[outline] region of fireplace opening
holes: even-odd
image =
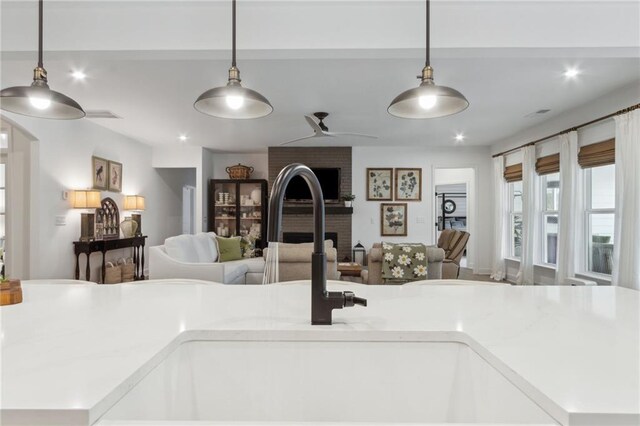
[[[296,244],[303,243],[313,242],[313,233],[309,232],[283,232],[283,243],[292,243]],[[338,234],[335,232],[325,232],[325,240],[333,240],[333,247],[336,248],[338,247]]]

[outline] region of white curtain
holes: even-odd
[[[523,148],[523,203],[522,234],[522,252],[520,262],[520,267],[516,279],[516,283],[522,285],[534,285],[534,258],[536,251],[537,231],[539,219],[538,184],[538,177],[535,168],[536,156],[535,145],[530,145]]]
[[[579,257],[582,253],[583,243],[583,226],[584,220],[583,209],[583,172],[578,163],[578,139],[576,130],[559,136],[560,148],[560,195],[557,255],[556,284],[567,285],[567,279],[574,277],[579,264]]]
[[[612,284],[640,290],[640,110],[636,110],[616,117],[615,156],[616,171],[615,188],[615,225],[613,271]]]
[[[494,211],[494,217],[493,262],[491,278],[497,281],[502,281],[506,276],[505,259],[507,255],[509,240],[508,223],[509,225],[509,214],[508,185],[504,178],[504,156],[498,156],[493,159]]]

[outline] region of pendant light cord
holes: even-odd
[[[43,68],[43,0],[39,0],[39,25],[38,29],[39,33],[38,48],[38,67]]]
[[[430,0],[426,0],[426,57],[425,66],[428,67],[430,66]]]
[[[236,67],[236,0],[232,0],[232,67]]]

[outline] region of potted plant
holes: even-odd
[[[356,197],[355,195],[351,194],[346,194],[342,196],[342,200],[344,201],[344,206],[347,207],[352,207],[352,202]]]

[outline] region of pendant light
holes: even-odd
[[[29,86],[17,86],[4,89],[0,92],[0,108],[3,110],[31,117],[53,119],[78,119],[85,116],[85,112],[78,103],[64,94],[51,90],[48,85],[47,72],[43,66],[43,0],[39,0],[39,28],[38,63],[34,71],[33,83]]]
[[[396,97],[392,102],[388,108],[388,112],[392,115],[402,118],[421,119],[441,117],[458,113],[466,109],[469,105],[467,99],[459,92],[452,88],[435,85],[433,78],[433,69],[430,64],[430,1],[426,0],[426,59],[425,66],[422,71],[422,75],[417,77],[423,82],[416,88],[407,90]]]
[[[256,91],[241,86],[240,72],[236,65],[236,0],[232,0],[232,65],[229,71],[228,85],[211,89],[205,92],[198,98],[194,104],[195,109],[205,114],[221,118],[242,119],[250,119],[263,117],[270,114],[273,110],[272,106],[266,98]]]

